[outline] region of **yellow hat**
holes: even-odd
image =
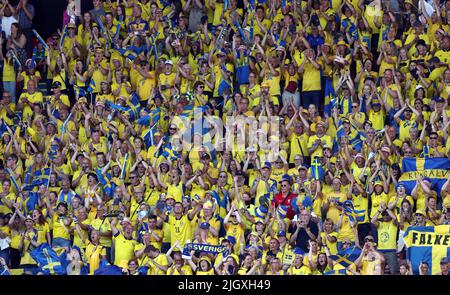
[[[341,40],[335,45],[338,46],[347,46],[345,47],[349,48],[349,46],[345,41]]]
[[[202,260],[207,261],[211,266],[211,259],[207,256],[202,256],[199,260],[199,264]]]
[[[417,209],[419,210],[416,210],[415,214],[420,214],[424,216],[425,216],[425,214],[423,210]]]
[[[405,0],[404,3],[404,4],[408,4],[413,5],[412,0]]]
[[[263,82],[260,87],[270,87],[270,86],[267,82]]]
[[[87,98],[83,96],[81,97],[79,97],[78,102],[79,103],[87,103]]]
[[[379,181],[377,181],[374,183],[374,187],[378,185],[379,185],[383,186],[383,182]]]

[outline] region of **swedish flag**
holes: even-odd
[[[348,213],[348,216],[351,222],[363,222],[365,218],[366,212],[366,210],[355,210],[354,207],[353,203],[351,200],[347,200],[343,202],[344,203],[338,202],[338,205],[342,206],[344,210],[344,211]]]
[[[319,159],[317,159],[317,158],[313,160],[311,164],[311,174],[314,179],[318,180],[322,180],[325,172],[323,167]]]
[[[96,84],[93,78],[91,78],[88,85],[87,91],[88,93],[92,93],[92,91],[96,88]]]
[[[420,156],[421,157],[428,159],[430,156],[429,150],[429,146],[428,145],[424,145],[426,146],[423,146],[423,151]]]
[[[407,256],[411,263],[414,274],[419,274],[419,267],[421,262],[427,262],[433,275],[440,273],[440,260],[445,257],[449,257],[450,253],[449,240],[450,242],[450,225],[440,225],[438,226],[409,226],[404,235],[405,244],[407,248]]]
[[[337,107],[337,100],[335,91],[330,78],[326,78],[325,80],[324,99],[325,100],[324,105],[324,112],[329,116],[331,116],[332,109]]]
[[[7,124],[5,123],[3,119],[1,119],[0,130],[0,136],[1,138],[6,131],[7,133]]]
[[[75,94],[79,97],[84,97],[86,94],[86,90],[83,88],[76,85],[72,86],[74,87]]]
[[[340,264],[345,267],[349,266],[359,257],[361,253],[361,249],[355,246],[354,246],[341,251],[334,255],[331,255],[330,258],[334,260],[336,263]]]
[[[62,275],[66,273],[66,270],[62,267],[61,262],[61,258],[57,254],[47,243],[43,243],[34,249],[30,252],[30,256],[36,261],[41,272],[42,272],[46,275]]]
[[[162,152],[162,156],[163,156],[167,159],[174,160],[178,159],[179,155],[179,153],[173,149],[170,143],[167,143],[164,148]]]
[[[192,105],[186,105],[184,108],[183,112],[178,116],[183,117],[187,117],[192,118],[193,116],[194,110],[194,106]]]
[[[403,172],[399,180],[405,187],[408,194],[410,194],[416,184],[418,176],[426,177],[432,184],[432,190],[436,191],[439,195],[443,185],[446,181],[448,177],[448,172],[450,169],[450,159],[446,158],[404,158],[402,162],[402,166]]]
[[[7,169],[5,170],[10,177],[10,179],[16,189],[17,192],[21,191],[20,190],[20,188],[16,180],[12,174],[11,175],[11,170],[9,168],[5,168]]]
[[[140,118],[137,122],[139,125],[148,126],[148,127],[153,125],[159,122],[160,118],[161,112],[160,108],[155,108],[157,109],[152,110],[149,115],[144,116]]]

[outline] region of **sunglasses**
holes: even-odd
[[[430,137],[430,139],[437,139],[437,137]]]
[[[364,239],[364,242],[374,242],[374,240],[372,239],[366,239],[368,238]]]
[[[357,105],[353,105],[352,108],[358,108],[358,106]]]
[[[289,185],[284,184],[282,185],[280,186],[282,187],[287,187]]]

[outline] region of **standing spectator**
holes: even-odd
[[[33,5],[29,3],[28,4],[29,0],[20,0],[18,4],[15,9],[16,16],[19,22],[20,27],[22,30],[26,38],[26,52],[28,56],[31,56],[32,48],[33,50],[33,45],[31,41],[32,35],[33,24],[33,20],[35,16],[35,9]]]
[[[99,17],[105,17],[106,14],[101,0],[92,0],[92,3],[94,7],[93,9],[89,11],[94,20],[98,18]]]
[[[5,5],[0,8],[1,25],[2,37],[7,38],[11,35],[11,25],[14,23],[18,22],[18,20],[14,14],[15,10],[13,6],[9,3],[9,0],[7,0]]]
[[[378,230],[378,250],[382,253],[389,268],[391,274],[398,274],[397,247],[397,233],[399,224],[396,216],[391,210],[387,209],[385,203],[375,214],[372,218],[371,221]],[[382,219],[378,221],[378,217],[381,213]]]
[[[299,220],[295,221],[291,223],[289,231],[291,234],[290,243],[302,249],[305,253],[309,251],[308,246],[308,240],[315,240],[318,236],[319,232],[317,224],[311,219],[311,214],[309,210],[303,209],[305,210],[301,211]]]
[[[22,66],[25,67],[28,54],[27,53],[27,41],[30,40],[31,36],[27,38],[19,23],[13,23],[11,26],[11,33],[8,39],[7,40],[7,48],[13,50],[14,50],[15,54],[20,62],[19,69],[21,65]]]

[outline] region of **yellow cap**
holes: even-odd
[[[207,261],[211,266],[211,259],[207,256],[202,256],[199,261],[199,264],[202,260]]]

